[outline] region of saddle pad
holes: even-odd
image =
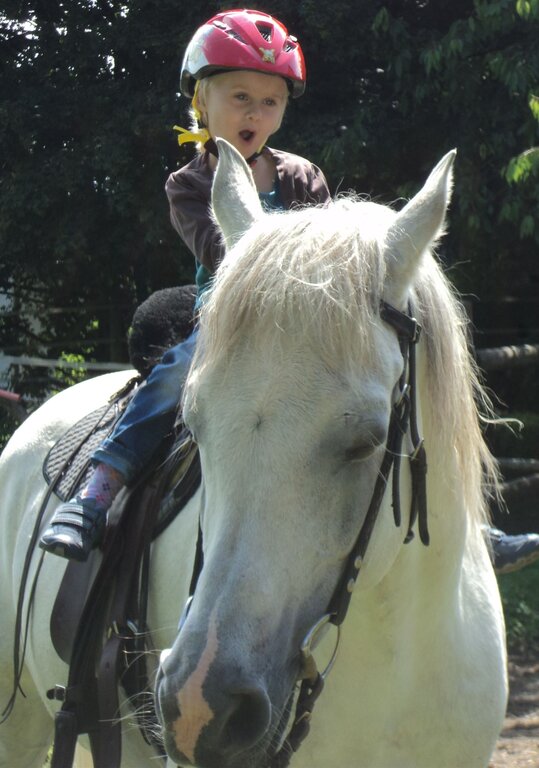
[[[70,428],[51,448],[44,462],[43,473],[48,486],[54,483],[54,493],[62,501],[70,500],[88,479],[92,471],[90,457],[94,451],[110,433],[114,425],[132,397],[134,385],[139,379],[134,378],[129,389],[125,388],[115,395],[112,401],[88,414]]]
[[[155,540],[168,527],[194,494],[200,485],[201,475],[198,447],[187,432],[183,431],[178,436],[171,448],[165,461],[160,461],[156,468],[135,487],[121,491],[114,503],[109,516],[109,526],[112,517],[116,526],[121,522],[127,505],[130,519],[146,516],[148,496],[143,493],[148,482],[161,490],[159,509],[155,517],[151,540]],[[99,550],[93,550],[88,560],[82,563],[74,561],[68,563],[51,615],[50,628],[52,641],[57,653],[66,663],[70,663],[76,631],[86,604],[87,598],[101,563]],[[110,545],[105,547],[107,555],[114,563],[119,559]],[[163,484],[159,479],[164,473],[167,481]],[[123,548],[123,538],[117,542]]]

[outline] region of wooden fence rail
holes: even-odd
[[[533,363],[539,363],[539,344],[526,344],[524,345],[477,349],[476,354],[477,362],[482,369],[486,371],[491,371],[523,366]]]

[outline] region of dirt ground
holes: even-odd
[[[510,689],[510,698],[505,723],[489,768],[539,768],[539,650],[535,656],[519,657],[514,655],[509,662]]]

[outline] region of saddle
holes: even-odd
[[[138,712],[143,703],[143,715],[138,716],[138,724],[144,738],[162,757],[161,746],[155,741],[156,719],[146,666],[150,640],[146,620],[146,611],[151,542],[164,531],[197,490],[202,479],[197,446],[179,421],[173,432],[164,439],[161,451],[136,485],[120,493],[110,511],[102,552],[94,551],[86,563],[69,562],[51,614],[51,637],[58,655],[70,665],[66,685],[58,684],[46,693],[48,697],[63,703],[55,718],[55,736],[51,768],[72,768],[78,734],[89,734],[94,765],[100,768],[119,768],[121,760],[121,733],[118,686],[122,686]],[[9,716],[20,688],[28,626],[24,621],[26,596],[28,600],[27,620],[44,554],[41,558],[33,584],[29,584],[30,567],[45,509],[52,495],[63,501],[69,500],[86,483],[92,470],[90,458],[95,449],[109,434],[127,406],[137,387],[149,373],[165,349],[179,342],[191,332],[195,291],[193,285],[155,292],[134,313],[129,346],[131,362],[139,373],[105,405],[85,417],[67,431],[50,450],[42,469],[48,485],[29,543],[20,584],[13,652],[13,688],[11,697],[2,715],[2,721]]]
[[[164,531],[197,490],[201,476],[197,446],[179,422],[175,431],[164,440],[161,452],[136,485],[120,493],[110,510],[102,551],[94,551],[86,563],[69,561],[51,614],[51,638],[57,653],[70,667],[67,684],[54,686],[46,695],[63,703],[55,718],[55,736],[51,768],[71,768],[78,734],[89,734],[94,765],[100,768],[119,768],[121,760],[121,731],[118,686],[122,685],[128,699],[135,707],[139,727],[145,740],[162,756],[162,746],[155,741],[156,719],[146,663],[150,641],[146,620],[146,611],[151,542]],[[149,373],[166,349],[178,343],[192,331],[195,285],[156,291],[134,313],[128,344],[131,362],[139,373],[105,405],[80,420],[52,447],[44,462],[43,473],[49,487],[42,508],[53,493],[61,502],[72,498],[87,481],[92,470],[90,456],[110,433],[132,398],[137,387]]]
[[[143,704],[144,716],[139,719],[139,726],[146,741],[160,753],[161,748],[154,738],[156,718],[153,708],[146,664],[149,636],[146,620],[146,610],[151,542],[165,530],[198,488],[201,475],[197,447],[185,430],[179,429],[177,434],[167,436],[161,453],[136,486],[120,493],[110,511],[102,553],[95,550],[86,563],[69,561],[51,615],[51,639],[58,654],[70,666],[67,685],[56,685],[46,695],[63,703],[55,719],[55,737],[51,768],[68,768],[72,766],[77,737],[83,732],[89,735],[94,764],[102,768],[118,768],[121,760],[121,727],[118,721],[119,709],[118,684],[122,685],[130,702],[138,709]],[[72,497],[91,471],[90,457],[94,449],[110,432],[132,396],[133,388],[130,382],[110,403],[87,416],[69,430],[53,447],[46,458],[43,471],[55,494],[62,500]]]

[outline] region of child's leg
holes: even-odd
[[[123,475],[111,466],[101,462],[96,465],[92,474],[86,486],[80,491],[80,499],[90,498],[95,499],[96,507],[107,511],[120,489],[125,485],[125,479]]]
[[[193,356],[197,333],[193,333],[188,339],[166,352],[161,361],[151,372],[145,384],[140,387],[111,434],[95,452],[92,457],[97,466],[89,482],[76,498],[58,507],[40,541],[40,547],[49,552],[82,561],[86,560],[92,548],[98,545],[103,535],[107,511],[121,487],[134,479],[150,460],[166,435],[173,427],[183,385]]]
[[[167,351],[159,364],[155,366],[145,383],[138,390],[111,434],[93,454],[94,461],[107,463],[123,474],[127,483],[134,479],[147,465],[165,437],[173,428],[182,390],[190,365],[194,351],[197,335],[195,331],[188,339]]]

